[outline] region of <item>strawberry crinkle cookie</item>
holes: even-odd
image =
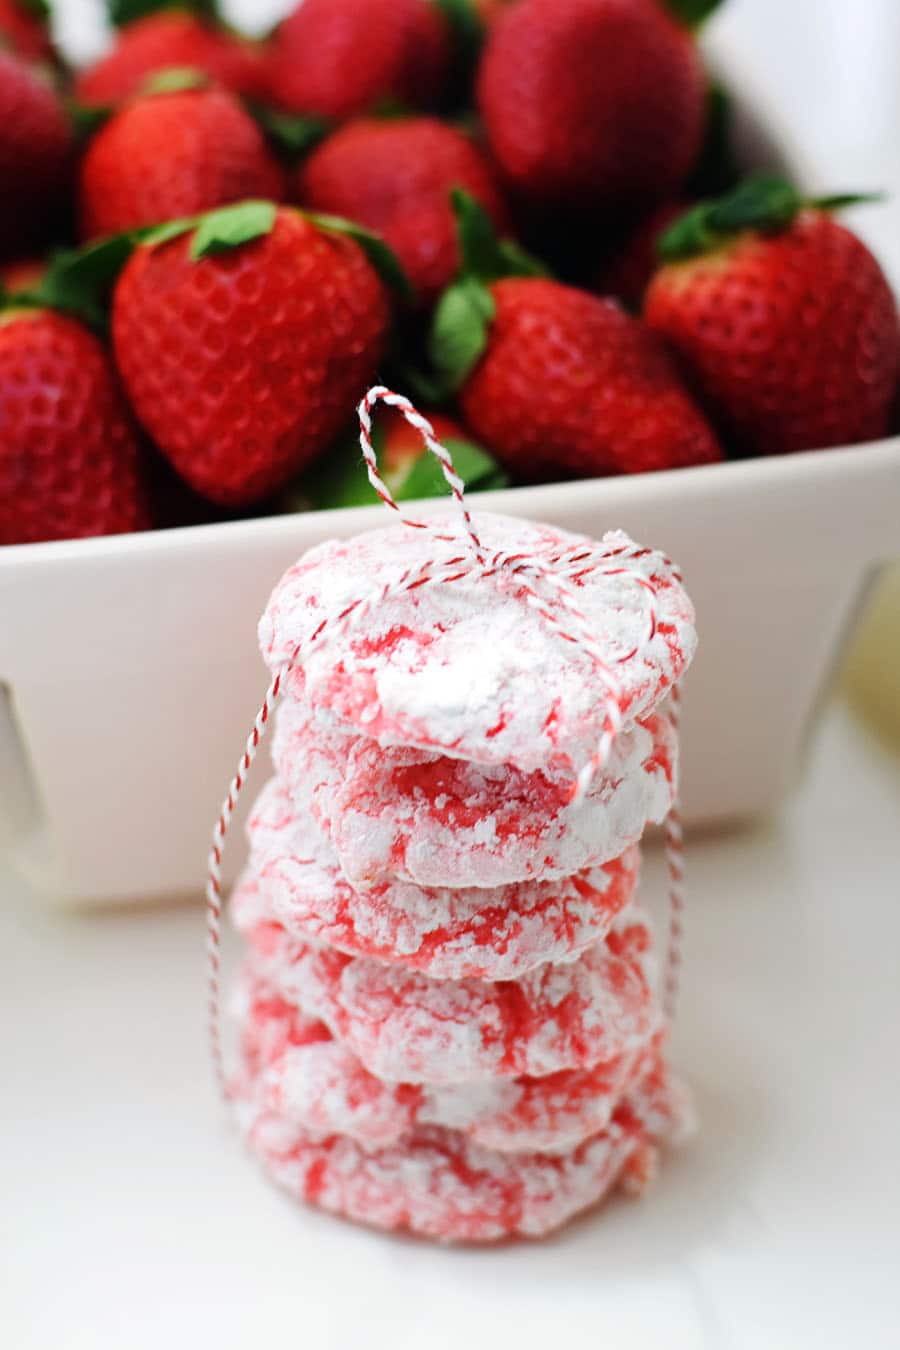
[[[374,957],[442,979],[515,980],[545,962],[570,959],[607,934],[616,916],[634,896],[641,857],[634,846],[610,861],[555,880],[523,881],[492,889],[473,887],[425,887],[391,877],[361,892],[343,874],[332,844],[312,817],[296,811],[283,784],[276,778],[264,789],[249,819],[250,865],[234,896],[235,913],[255,912],[257,917],[278,923],[292,935],[351,954]],[[253,911],[253,894],[260,898]]]
[[[458,1131],[436,1126],[417,1127],[394,1145],[372,1150],[339,1133],[321,1139],[260,1099],[258,1078],[250,1074],[237,1090],[238,1118],[246,1139],[274,1181],[297,1198],[365,1224],[388,1229],[402,1229],[446,1241],[488,1242],[515,1235],[538,1237],[551,1232],[619,1187],[632,1193],[642,1190],[655,1172],[658,1145],[678,1140],[689,1120],[678,1085],[670,1082],[660,1062],[620,1102],[604,1130],[559,1155],[534,1152],[504,1153],[479,1146]]]
[[[278,925],[264,922],[247,925],[253,973],[291,1003],[325,1023],[335,1038],[352,1051],[372,1074],[389,1081],[440,1085],[528,1075],[541,1076],[588,1066],[644,1047],[660,1028],[660,1018],[650,991],[653,968],[650,931],[645,919],[630,908],[608,935],[571,962],[545,964],[516,981],[436,980],[398,966],[313,945],[288,936]]]
[[[246,1073],[255,1076],[257,1100],[315,1137],[325,1139],[334,1134],[347,1135],[368,1149],[394,1145],[420,1125],[437,1125],[461,1131],[476,1144],[502,1152],[565,1152],[606,1127],[625,1092],[644,1076],[660,1052],[661,1036],[655,1037],[646,1047],[579,1070],[566,1070],[550,1075],[439,1086],[388,1082],[371,1075],[354,1054],[332,1036],[325,1024],[303,1013],[247,971],[242,992],[242,1062]]]
[[[333,621],[349,606],[430,559],[450,573],[471,548],[460,523],[441,520],[443,539],[430,532],[390,528],[312,548],[275,587],[259,627],[260,648],[270,669],[278,669],[302,648],[304,661],[291,670],[286,698],[298,696],[384,746],[418,747],[481,764],[508,764],[523,771],[579,769],[595,750],[603,724],[602,686],[594,661],[580,645],[564,642],[543,616],[524,603],[519,576],[501,571],[487,579],[476,568],[446,584],[424,585],[381,602],[367,613],[365,623],[312,642],[324,621]],[[549,566],[568,584],[621,687],[620,706],[630,721],[650,713],[693,658],[696,642],[693,607],[665,557],[649,549],[639,549],[621,532],[606,534],[600,543],[553,528],[484,513],[477,518],[485,553],[522,555]],[[546,583],[549,609],[567,629],[572,625],[550,582]]]
[[[302,702],[286,701],[279,711],[273,744],[275,767],[300,808],[310,811],[332,841],[345,876],[362,889],[394,876],[426,886],[493,888],[524,880],[562,878],[617,857],[640,838],[647,824],[663,820],[673,801],[677,770],[675,740],[668,720],[661,714],[631,724],[618,736],[607,764],[582,802],[573,804],[571,773],[521,770],[509,764],[477,764],[411,747],[381,748],[375,740],[316,725]]]

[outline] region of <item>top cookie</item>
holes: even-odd
[[[501,566],[493,577],[480,574],[461,522],[440,521],[445,539],[400,525],[319,546],[300,559],[277,584],[259,626],[260,647],[273,671],[298,654],[287,689],[382,744],[415,746],[482,763],[511,763],[529,772],[546,766],[578,769],[594,751],[603,726],[605,689],[595,662],[581,644],[567,641],[522,596],[523,576]],[[477,525],[487,557],[502,551],[549,565],[565,582],[620,686],[622,712],[630,719],[646,714],[661,700],[692,659],[696,644],[693,606],[662,554],[639,549],[621,531],[605,535],[601,543],[540,524],[479,512]],[[434,582],[391,596],[346,628],[339,619],[356,600],[378,597],[384,587],[430,561],[455,573],[454,558],[473,569],[454,580]],[[573,632],[573,623],[553,585],[526,578],[564,629]]]

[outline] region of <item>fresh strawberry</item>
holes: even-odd
[[[85,105],[114,105],[138,93],[149,77],[161,71],[174,68],[198,70],[234,93],[248,96],[259,95],[263,89],[265,74],[263,49],[223,28],[179,9],[165,9],[127,24],[119,31],[110,52],[82,73],[76,83],[76,96]]]
[[[271,57],[269,91],[276,104],[290,111],[343,119],[368,111],[383,100],[394,99],[414,107],[432,106],[440,96],[452,60],[452,45],[449,24],[433,0],[304,0],[276,30]]]
[[[442,387],[455,390],[467,426],[517,478],[538,480],[637,472],[713,462],[722,458],[715,434],[688,394],[663,343],[638,320],[630,318],[613,302],[535,274],[534,264],[515,245],[491,239],[490,223],[474,201],[457,192],[454,197],[464,261],[460,277],[441,299],[434,316],[430,351]]]
[[[150,94],[126,104],[97,132],[83,159],[80,171],[80,213],[82,237],[90,238],[203,212],[228,203],[250,198],[280,199],[284,194],[284,175],[257,126],[233,95],[222,89],[195,88],[169,93]]]
[[[661,263],[657,247],[660,239],[668,227],[686,211],[686,204],[668,202],[657,207],[635,225],[614,245],[610,256],[597,279],[596,289],[602,293],[616,297],[632,310],[639,311],[649,282]]]
[[[116,359],[137,416],[170,462],[195,490],[222,505],[244,505],[276,491],[324,450],[350,416],[355,402],[373,377],[386,346],[389,321],[388,296],[362,249],[353,239],[316,225],[294,210],[252,203],[215,212],[189,235],[138,248],[120,276],[114,295],[113,334]]]
[[[4,207],[0,215],[0,254],[34,246],[35,239],[46,234],[68,186],[71,163],[71,138],[68,122],[53,90],[36,68],[0,51],[0,192]]]
[[[479,74],[478,100],[491,148],[510,185],[528,201],[627,211],[674,195],[687,176],[700,149],[703,132],[705,80],[692,36],[657,0],[520,0],[492,25]]]
[[[459,403],[472,430],[518,478],[541,479],[639,472],[715,462],[722,456],[714,433],[688,394],[661,342],[638,320],[630,318],[615,303],[542,278],[509,278],[488,288],[494,310],[484,353],[459,391]]]
[[[5,47],[22,58],[33,61],[51,61],[54,55],[47,25],[49,12],[44,0],[0,0],[0,47]]]
[[[431,303],[453,278],[460,264],[456,225],[450,203],[450,191],[461,186],[480,202],[498,228],[507,226],[506,210],[490,164],[481,151],[461,132],[434,119],[423,117],[384,120],[364,119],[352,122],[332,134],[309,158],[299,177],[299,200],[314,209],[351,218],[380,233],[397,254],[424,304]]]
[[[880,266],[862,242],[834,220],[827,210],[851,199],[835,198],[807,204],[789,184],[774,178],[752,179],[718,202],[702,204],[668,230],[660,245],[667,263],[652,282],[645,301],[645,319],[678,353],[690,378],[738,451],[751,454],[775,454],[866,441],[887,434],[900,365],[900,332],[896,303]]]
[[[77,321],[46,309],[14,307],[0,313],[0,529],[0,545],[126,532],[146,528],[150,523],[139,447],[111,361],[99,340]]]

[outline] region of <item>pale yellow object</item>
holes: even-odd
[[[900,562],[891,566],[880,580],[865,614],[845,668],[844,684],[851,699],[868,721],[900,747]]]

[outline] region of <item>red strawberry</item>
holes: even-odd
[[[256,124],[232,94],[220,89],[196,88],[150,95],[124,105],[94,137],[83,159],[80,172],[81,236],[90,238],[198,213],[246,198],[281,198],[284,194],[284,176]]]
[[[685,204],[668,202],[656,208],[629,231],[624,240],[614,247],[610,260],[602,270],[596,288],[603,293],[617,297],[630,309],[639,310],[647,287],[652,277],[661,264],[657,248],[660,239],[670,225],[687,210]]]
[[[304,0],[278,28],[273,42],[269,87],[274,101],[290,111],[341,119],[365,112],[384,99],[395,98],[414,107],[431,106],[439,97],[451,63],[452,45],[448,23],[432,0]]]
[[[477,82],[479,107],[494,155],[513,188],[531,201],[610,208],[631,208],[673,195],[687,176],[701,146],[704,112],[704,76],[692,37],[656,0],[520,0],[492,26]]]
[[[755,454],[782,453],[866,441],[887,434],[900,365],[900,329],[895,301],[881,268],[864,244],[823,210],[807,206],[787,183],[771,178],[751,180],[717,203],[701,205],[670,229],[661,244],[669,260],[652,282],[645,303],[646,321],[674,347],[699,392],[740,451]],[[833,199],[816,204],[822,209],[847,199]]]
[[[466,135],[434,119],[422,117],[391,120],[358,120],[336,131],[311,155],[299,177],[300,200],[310,208],[351,218],[380,233],[397,254],[423,302],[432,302],[454,277],[459,267],[459,248],[449,192],[455,187],[462,187],[478,200],[498,227],[506,227],[506,211],[489,162]]]
[[[722,458],[714,433],[684,388],[663,345],[639,320],[628,317],[615,303],[542,278],[506,278],[488,287],[493,310],[483,353],[459,390],[459,403],[469,427],[518,478],[539,479],[629,473],[714,462]]]
[[[184,11],[172,9],[148,15],[125,25],[118,33],[111,51],[80,75],[76,83],[76,95],[82,103],[90,105],[116,104],[138,93],[149,76],[169,68],[189,68],[203,72],[216,82],[235,93],[248,96],[261,93],[264,82],[264,56],[262,48],[233,34],[228,30],[206,22]]]
[[[203,229],[160,245],[139,247],[121,274],[114,294],[113,325],[115,356],[137,415],[165,455],[194,489],[222,505],[250,504],[282,486],[327,446],[353,412],[354,403],[373,377],[386,345],[389,317],[388,299],[378,277],[355,240],[315,226],[295,211],[251,204],[216,213],[229,223],[221,239],[210,242]],[[237,247],[234,223],[245,217],[262,222],[244,233]]]
[[[0,193],[3,199],[3,209],[0,213],[0,254],[23,247],[34,248],[35,236],[45,234],[68,185],[71,162],[71,140],[69,126],[56,95],[37,70],[0,51]]]
[[[110,360],[100,342],[79,322],[46,309],[10,309],[0,314],[0,527],[0,545],[126,532],[148,527],[149,517],[138,443]]]
[[[5,46],[20,57],[34,61],[49,61],[53,59],[53,49],[47,27],[47,12],[42,0],[0,0],[0,47]]]

